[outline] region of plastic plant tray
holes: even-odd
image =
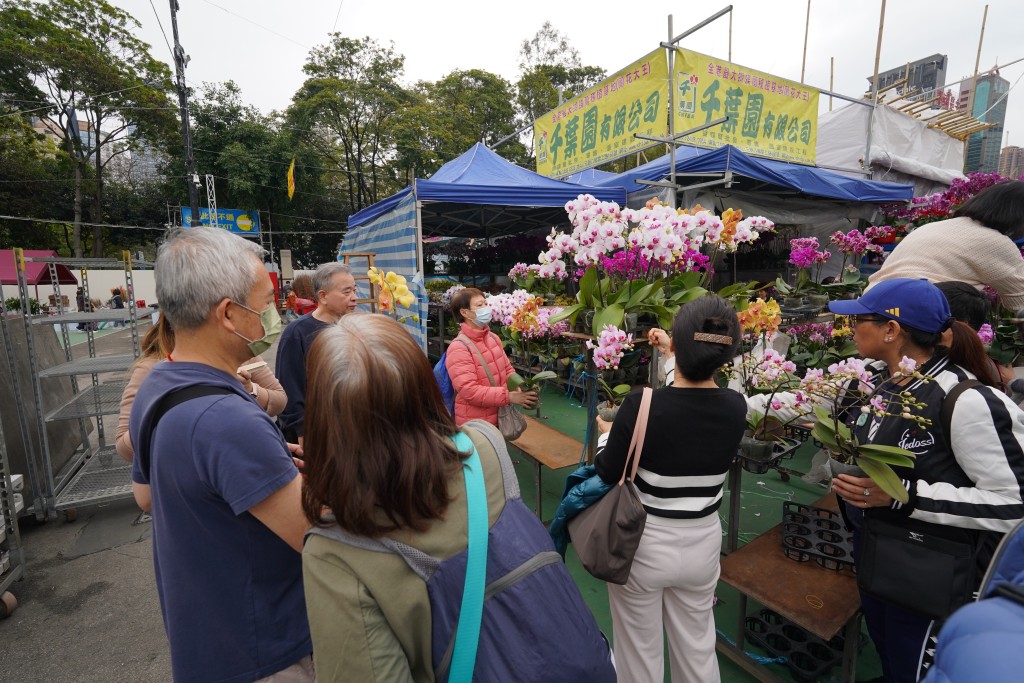
[[[852,533],[847,531],[840,515],[832,511],[787,501],[783,505],[783,549],[786,556],[795,561],[804,562],[814,560],[822,567],[835,571],[841,571],[847,568],[853,569],[852,544]]]
[[[781,460],[791,458],[802,442],[794,440],[776,443],[770,458],[762,460],[747,457],[741,451],[737,455],[744,470],[754,474],[763,474],[776,467]]]
[[[842,634],[837,635],[827,642],[805,630],[769,609],[762,609],[746,618],[745,623],[746,638],[775,657],[783,657],[795,680],[803,682],[808,682],[821,680],[834,667],[842,662],[845,640]],[[864,647],[866,640],[862,633],[858,639],[858,651]]]

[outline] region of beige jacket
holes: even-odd
[[[961,281],[977,287],[988,285],[999,293],[1004,306],[1012,310],[1024,309],[1024,263],[1020,251],[1010,238],[967,217],[959,217],[927,224],[914,230],[903,239],[886,259],[879,270],[870,276],[868,289],[882,281],[897,278],[925,278],[932,282]]]

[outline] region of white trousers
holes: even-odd
[[[617,675],[619,683],[662,683],[664,679],[663,629],[667,637],[673,683],[719,683],[720,676],[715,648],[716,636],[712,609],[714,593],[720,572],[721,524],[717,513],[698,526],[684,527],[658,525],[658,517],[648,516],[645,529],[631,568],[630,578],[624,586],[608,584]]]

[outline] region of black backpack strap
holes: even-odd
[[[159,401],[151,419],[148,432],[140,434],[139,444],[136,449],[136,456],[140,458],[140,466],[148,481],[150,474],[150,466],[149,449],[151,445],[151,437],[159,420],[171,409],[187,401],[206,396],[235,394],[232,390],[222,386],[206,385],[190,385],[165,394]]]
[[[962,393],[976,386],[983,386],[982,382],[976,379],[968,379],[960,382],[951,389],[943,399],[941,411],[941,422],[946,440],[951,453],[952,452],[951,429],[951,425],[952,417],[956,402]]]
[[[1024,606],[1024,588],[1013,584],[1000,584],[995,588],[990,597],[1002,597],[1007,598],[1023,606]]]

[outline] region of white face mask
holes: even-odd
[[[488,305],[475,310],[475,322],[480,325],[485,326],[491,322],[492,318],[492,310]]]

